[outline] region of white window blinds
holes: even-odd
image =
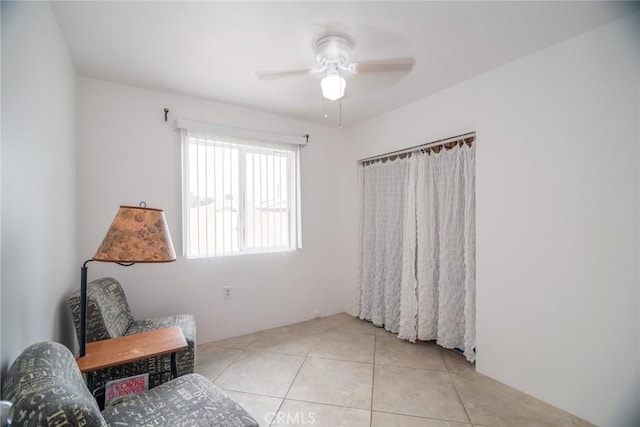
[[[272,142],[253,138],[219,135],[210,132],[182,128],[183,150],[183,201],[184,249],[186,257],[194,257],[294,250],[300,248],[299,169],[299,144]]]

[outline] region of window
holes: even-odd
[[[194,257],[295,250],[300,247],[299,216],[299,155],[300,145],[232,136],[220,136],[213,133],[183,129],[183,215],[185,256]]]

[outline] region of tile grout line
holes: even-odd
[[[377,410],[376,412],[382,413],[390,415],[396,415],[402,417],[416,418],[420,419],[436,421],[449,423],[462,424],[470,424],[465,422],[454,420],[443,418],[439,418],[419,415],[402,413],[398,412],[394,412],[387,410]],[[483,424],[481,427],[485,427]]]
[[[284,397],[282,402],[278,410],[279,412],[287,398],[289,393],[299,374],[304,364],[310,358],[315,358],[325,360],[332,360],[356,363],[371,364],[374,372],[375,370],[375,335],[372,335],[374,338],[373,362],[371,363],[349,360],[335,359],[324,357],[309,356],[313,348],[310,348],[307,352],[301,365]],[[345,409],[366,410],[366,409],[350,407],[351,406],[345,406],[334,404],[317,402],[298,399],[289,399],[287,400],[309,403],[319,405],[333,406],[334,407]],[[371,403],[373,398],[373,378],[372,376]],[[325,331],[325,333],[329,333],[339,328],[337,327]],[[369,411],[370,423],[370,427],[371,427],[372,418],[371,409]],[[370,403],[370,409],[372,404]]]
[[[471,426],[473,426],[473,423],[471,422],[471,418],[457,388],[448,364],[447,363],[443,353],[439,351],[439,354],[446,369],[446,371],[452,384],[458,398],[462,406],[468,421]]]
[[[300,399],[296,398],[288,398],[287,400],[294,402],[298,402],[307,403],[314,405],[325,406],[330,406],[336,408],[351,410],[361,411],[365,411],[370,412],[369,410],[365,408],[349,406],[345,406],[333,403],[320,402],[316,401]]]
[[[448,365],[446,365],[446,361],[444,361],[444,357],[443,358],[443,362],[444,362],[446,367],[447,367],[447,372],[451,382],[453,386],[457,396],[461,404],[469,422],[469,424],[473,425],[471,418],[465,405],[456,386],[454,379],[453,381],[452,373],[449,369]]]
[[[283,406],[286,399],[302,368],[306,362],[310,351],[309,349],[306,354],[303,356],[304,358],[297,371],[292,381],[284,395],[280,404],[277,410],[275,411],[276,415],[279,413]],[[268,424],[270,425],[269,426],[273,425],[273,419],[272,422]]]
[[[236,350],[240,350],[241,352],[233,358],[233,359],[219,374],[215,376],[215,378],[210,380],[213,384],[240,356],[246,352],[246,348],[245,350],[239,349],[233,349]]]
[[[370,427],[373,427],[373,400],[374,396],[375,378],[376,363],[376,359],[375,354],[376,356],[377,335],[374,334],[373,358],[372,375],[371,397],[370,412]]]
[[[282,397],[264,394],[262,394],[254,392],[250,392],[241,390],[237,390],[230,388],[225,388],[219,387],[221,390],[228,391],[236,393],[245,394],[260,397],[262,397],[274,399],[282,399]]]

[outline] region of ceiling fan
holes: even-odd
[[[309,74],[326,74],[321,81],[322,96],[332,101],[343,98],[346,85],[345,76],[364,73],[410,72],[415,62],[413,58],[400,58],[388,60],[351,62],[351,52],[353,45],[350,39],[342,34],[328,34],[319,38],[316,44],[316,58],[319,68],[256,72],[258,79],[270,79],[290,77]]]

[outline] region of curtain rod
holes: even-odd
[[[174,122],[174,128],[214,133],[221,136],[236,137],[242,137],[252,139],[257,139],[265,141],[303,145],[308,144],[309,135],[307,134],[298,136],[281,134],[234,127],[208,123],[194,121],[181,118],[177,118]]]
[[[358,163],[363,163],[387,159],[393,156],[398,156],[402,154],[414,152],[425,149],[440,145],[445,145],[448,143],[467,139],[471,137],[475,140],[475,131],[474,131],[447,138],[434,141],[428,143],[422,144],[404,149],[386,153],[380,155],[358,160]]]

